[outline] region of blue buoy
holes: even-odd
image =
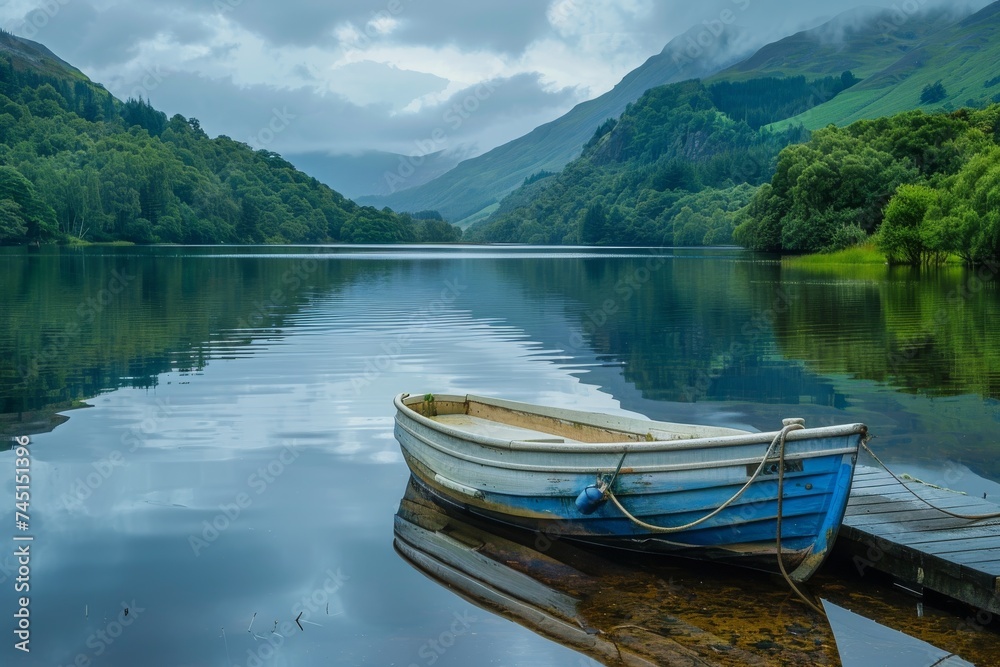
[[[577,508],[580,513],[584,515],[590,515],[600,507],[605,502],[606,498],[604,490],[595,485],[592,485],[587,487],[580,493],[575,502]]]

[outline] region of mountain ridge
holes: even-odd
[[[800,110],[827,108],[865,88],[866,80],[858,80],[850,70],[809,80],[803,73],[815,75],[833,72],[850,63],[877,63],[883,66],[868,78],[877,82],[901,62],[918,61],[962,49],[981,101],[994,85],[1000,91],[1000,77],[985,81],[984,59],[996,54],[985,47],[1000,43],[1000,1],[972,16],[955,19],[946,12],[932,12],[897,29],[900,34],[882,31],[889,13],[877,12],[858,25],[855,13],[837,18],[817,30],[803,31],[765,47],[748,60],[766,63],[764,69],[777,76],[742,77],[743,64],[704,80],[653,88],[615,121],[604,125],[582,155],[563,170],[511,193],[490,217],[467,230],[466,237],[476,241],[539,243],[602,243],[699,245],[731,242],[735,211],[751,201],[746,188],[766,190],[785,146],[809,139],[804,127],[787,119],[801,117]],[[870,224],[838,230],[842,216],[826,220],[830,229],[824,248],[851,242],[874,227]],[[854,60],[829,59],[855,41],[865,42],[876,33],[884,40],[860,59],[856,50],[847,55]],[[829,42],[824,49],[818,37],[838,21],[855,29],[843,44]],[[901,112],[921,107],[921,91],[908,82],[910,98]],[[937,73],[922,71],[923,80],[935,80]],[[817,54],[811,62],[802,59],[809,52]]]
[[[410,211],[429,209],[439,210],[446,219],[460,223],[489,206],[496,203],[535,173],[560,169],[580,154],[582,147],[601,123],[622,113],[629,102],[635,101],[648,89],[659,85],[704,76],[742,58],[746,52],[740,44],[746,37],[737,29],[726,30],[706,47],[688,41],[704,27],[699,26],[671,41],[662,50],[625,76],[613,89],[596,98],[581,103],[559,118],[542,125],[523,136],[461,163],[445,174],[419,187],[403,189],[387,197],[360,197],[359,203]]]
[[[4,30],[0,29],[0,53],[6,53],[17,58],[14,62],[19,64],[22,69],[49,75],[60,74],[74,80],[84,80],[103,90],[103,86],[92,81],[81,71],[60,58],[42,44],[29,39],[17,36]]]
[[[696,52],[699,26],[672,40],[662,51],[628,74],[607,94],[580,104],[565,115],[480,156],[463,162],[443,175],[420,186],[405,189],[385,197],[361,197],[358,201],[377,206],[387,205],[396,210],[438,209],[445,217],[465,228],[486,218],[506,195],[512,192],[529,177],[541,171],[558,171],[580,155],[580,150],[600,124],[609,118],[617,118],[629,103],[638,99],[649,88],[693,78],[736,81],[763,76],[804,76],[815,78],[851,70],[862,76],[877,73],[921,42],[926,36],[943,29],[955,21],[954,10],[935,9],[898,19],[890,8],[862,7],[843,12],[819,25],[754,48],[745,48],[748,40],[735,25],[728,25],[708,48],[714,55]]]

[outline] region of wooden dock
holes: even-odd
[[[921,593],[929,590],[963,602],[994,615],[1000,614],[1000,519],[972,521],[952,517],[931,508],[918,500],[898,482],[882,469],[859,466],[856,471],[846,517],[837,542],[837,549],[851,558],[861,574],[871,569],[891,575],[902,585]],[[1000,506],[988,501],[914,481],[905,485],[934,505],[960,514],[980,515],[999,512]]]

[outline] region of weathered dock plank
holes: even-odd
[[[907,488],[934,505],[960,514],[981,515],[1000,512],[1000,506],[988,501],[913,481],[906,481],[905,486],[880,469],[858,466],[845,519],[838,541],[838,550],[849,555],[861,573],[869,568],[889,574],[905,585],[917,590],[930,590],[995,614],[1000,614],[1000,519],[969,520],[952,517],[928,506],[913,496]]]

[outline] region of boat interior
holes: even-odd
[[[553,408],[540,408],[535,412],[480,401],[470,397],[436,396],[429,394],[406,397],[403,402],[406,407],[431,420],[470,434],[516,441],[550,443],[602,443],[667,441],[707,437],[738,435],[746,432],[732,429],[656,422],[606,415],[591,415]],[[664,427],[675,426],[676,430]]]

